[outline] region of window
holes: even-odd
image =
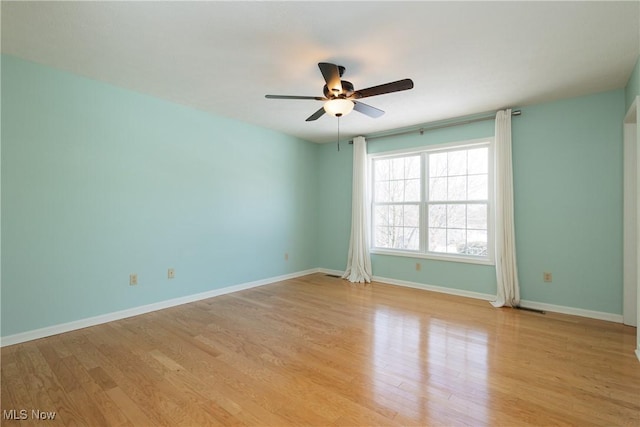
[[[375,210],[375,246],[387,248],[417,250],[420,246],[420,226],[421,184],[421,155],[376,160],[374,168]]]
[[[372,168],[372,252],[378,252],[488,263],[492,262],[492,193],[493,173],[491,139],[429,147],[418,151],[371,156]]]

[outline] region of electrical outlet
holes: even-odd
[[[175,277],[175,270],[173,268],[169,268],[168,270],[168,274],[167,275],[168,279],[174,279]]]
[[[287,261],[288,261],[289,257],[289,255],[290,254],[286,253],[284,255],[284,260]]]
[[[416,271],[421,271],[421,263],[417,262],[419,263],[416,263],[415,267]]]
[[[137,274],[133,273],[135,274],[130,274],[130,285],[133,286],[137,285],[138,283],[138,278]]]
[[[552,282],[552,273],[548,272],[544,272],[543,274],[543,278],[544,282]]]

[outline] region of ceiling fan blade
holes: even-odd
[[[384,111],[363,103],[354,101],[354,110],[373,118],[377,118],[381,116],[385,113]]]
[[[410,78],[401,80],[376,86],[360,90],[355,91],[351,97],[357,99],[373,96],[412,89],[414,87],[413,82]]]
[[[318,65],[327,85],[327,87],[331,93],[335,93],[337,95],[342,92],[342,86],[340,72],[339,67],[334,64],[321,62]]]
[[[299,96],[279,95],[265,95],[265,98],[272,99],[289,99],[310,100],[326,100],[328,99],[323,97],[305,96]]]
[[[325,112],[324,107],[322,107],[305,120],[308,121],[314,121],[321,117]]]

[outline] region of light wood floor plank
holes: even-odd
[[[39,409],[58,413],[51,425],[168,426],[218,425],[223,426],[386,426],[528,426],[551,425],[582,426],[640,426],[640,364],[634,354],[636,329],[614,323],[552,313],[542,314],[510,309],[496,309],[483,301],[382,284],[356,285],[320,274],[314,274],[18,345],[2,348],[0,410]],[[38,420],[2,420],[2,425],[42,425]]]

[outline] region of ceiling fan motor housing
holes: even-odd
[[[323,90],[324,96],[329,99],[336,98],[347,98],[351,96],[354,92],[354,87],[352,83],[348,81],[342,80],[341,81],[342,90],[339,92],[331,91],[325,83]]]

